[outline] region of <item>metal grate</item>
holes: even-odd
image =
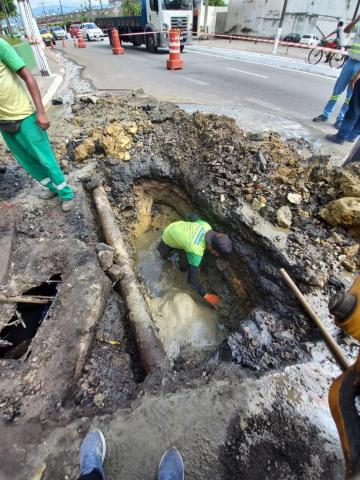
[[[172,17],[171,20],[171,28],[179,28],[182,30],[187,30],[188,27],[187,22],[187,17]]]

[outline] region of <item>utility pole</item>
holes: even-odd
[[[33,16],[29,1],[27,0],[17,0],[18,8],[26,36],[30,44],[33,51],[36,62],[39,70],[42,76],[50,76],[51,74],[44,51],[44,44],[37,25]]]
[[[284,0],[284,2],[282,10],[278,28],[276,34],[276,35],[274,43],[273,54],[276,54],[278,45],[280,39],[282,28],[284,21],[285,16],[288,2],[288,0]]]
[[[101,11],[103,15],[103,5],[102,0],[100,0]]]
[[[64,16],[62,4],[61,0],[59,0],[60,9],[62,17],[63,16]]]
[[[352,20],[355,20],[358,15],[359,10],[360,6],[360,0],[358,0],[354,13]]]
[[[43,9],[44,16],[45,20],[45,23],[47,23],[47,18],[45,9],[44,2],[41,2]]]
[[[209,0],[205,0],[205,4],[204,21],[204,38],[207,39],[208,27],[207,25],[208,21],[208,14]]]

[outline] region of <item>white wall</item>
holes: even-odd
[[[214,32],[218,33],[220,32],[216,32],[216,16],[218,12],[227,12],[228,10],[228,6],[221,7],[217,7],[209,6],[208,8],[207,29],[208,29],[207,33],[213,34]],[[199,18],[200,18],[198,28],[198,32],[203,31],[204,22],[205,18],[205,5],[202,5]]]
[[[284,33],[296,32],[301,34],[308,33],[318,33],[315,25],[318,25],[324,33],[329,33],[334,27],[339,19],[346,21],[350,21],[356,7],[357,0],[289,0],[283,30]],[[234,33],[242,33],[243,28],[251,30],[246,33],[268,36],[274,36],[277,28],[283,4],[283,0],[229,0],[229,8],[226,21],[225,31],[232,29]]]

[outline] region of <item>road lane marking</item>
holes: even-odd
[[[186,76],[182,76],[182,78],[196,84],[200,85],[205,86],[209,85],[209,83],[201,81],[196,79],[190,78]]]
[[[236,58],[232,58],[228,56],[219,55],[211,53],[195,51],[196,50],[188,50],[187,54],[191,53],[196,54],[206,55],[220,58],[226,60],[242,62],[259,65],[262,67],[267,67],[274,68],[291,72],[295,73],[299,73],[314,76],[319,77],[323,79],[328,80],[335,82],[337,81],[337,78],[327,77],[323,75],[310,72],[303,71],[285,67],[266,64],[249,60],[238,59]]]
[[[267,80],[268,76],[263,75],[246,71],[238,69],[227,67],[227,70],[235,71],[237,72],[244,73],[246,74],[260,77],[265,78],[266,78]]]

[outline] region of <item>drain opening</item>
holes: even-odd
[[[0,358],[7,359],[18,359],[22,357],[28,349],[32,339],[36,334],[40,326],[47,315],[53,300],[50,300],[49,302],[41,304],[25,303],[21,302],[17,303],[16,309],[15,313],[6,326],[0,333]],[[61,274],[56,274],[50,278],[48,282],[45,282],[24,292],[23,295],[41,297],[54,297],[57,293],[59,284],[61,281]]]

